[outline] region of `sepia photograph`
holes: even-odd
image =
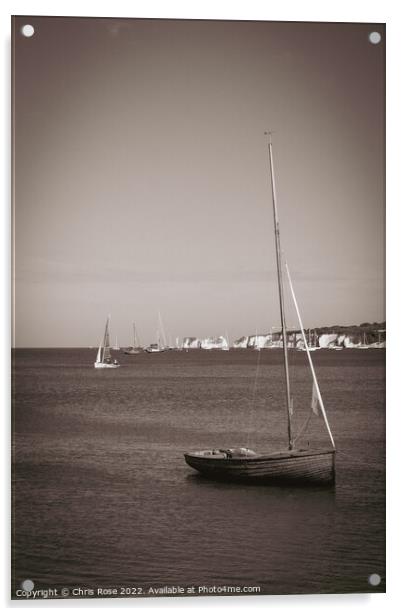
[[[384,23],[31,16],[12,16],[12,225],[11,598],[19,601],[80,599],[385,593],[386,464],[385,361],[387,334],[385,310],[385,60],[386,28]]]

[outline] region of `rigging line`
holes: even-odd
[[[257,362],[255,375],[250,404],[249,424],[250,426],[247,436],[246,442],[246,446],[248,449],[250,440],[251,432],[252,427],[254,423],[255,407],[255,398],[260,368],[260,364],[261,350],[256,351],[257,355]]]
[[[309,424],[313,414],[313,413],[312,409],[308,416],[301,428],[299,432],[295,438],[294,439],[295,444],[296,442],[299,438],[300,438],[307,428]]]
[[[286,396],[288,444],[289,450],[293,449],[291,418],[291,398],[289,372],[288,360],[287,335],[283,289],[282,261],[280,237],[279,223],[276,199],[276,189],[273,158],[272,136],[269,132],[269,138],[268,143],[269,163],[273,212],[275,233],[276,262],[277,268],[277,274],[281,323],[283,342],[283,353],[286,389]]]
[[[323,401],[321,395],[316,376],[313,364],[308,346],[302,321],[300,313],[294,291],[292,283],[289,269],[287,264],[285,261],[285,266],[289,282],[289,284],[294,304],[302,333],[303,339],[306,349],[314,384],[316,391],[321,411],[332,445],[335,451],[335,445],[334,441],[328,421]]]
[[[295,381],[296,371],[296,357],[294,354],[295,346],[294,348],[294,342],[295,332],[293,327],[292,330],[292,342],[293,346],[289,347],[289,342],[290,338],[288,333],[287,341],[288,347],[288,358],[290,377],[290,381],[292,384],[291,403],[292,417],[295,413],[294,404],[294,396],[292,395],[293,391],[294,393],[296,380]],[[283,285],[285,301],[290,305],[292,303],[289,301],[290,297],[290,292],[286,284]],[[285,252],[282,249],[282,257],[284,262],[286,263]]]

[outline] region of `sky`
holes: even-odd
[[[107,316],[111,313],[111,332],[121,345],[130,344],[133,320],[142,343],[155,342],[159,311],[168,337],[229,335],[230,340],[280,326],[266,129],[272,130],[282,248],[288,262],[305,327],[384,321],[384,259],[385,243],[384,164],[385,30],[382,24],[354,24],[17,17],[14,21],[14,223],[15,347],[97,345]],[[27,22],[36,28],[33,37],[25,38],[19,30]],[[383,40],[374,46],[368,38],[371,31],[379,32]],[[286,313],[289,326],[298,324],[292,308]]]

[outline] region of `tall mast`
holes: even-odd
[[[284,302],[283,283],[281,259],[280,237],[279,224],[276,201],[276,189],[274,173],[272,145],[271,133],[264,133],[268,135],[269,162],[270,170],[274,221],[275,235],[276,257],[280,308],[281,323],[283,344],[283,349],[286,389],[286,400],[288,420],[288,434],[289,450],[293,449],[293,442],[291,428],[291,419],[292,405],[291,400],[288,358],[287,337]]]

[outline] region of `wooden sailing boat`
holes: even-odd
[[[313,378],[313,395],[310,413],[321,414],[328,432],[332,447],[320,449],[300,449],[296,447],[296,441],[301,435],[294,437],[291,424],[292,406],[289,375],[287,333],[285,315],[279,226],[276,202],[276,192],[273,161],[272,142],[270,136],[268,143],[275,235],[277,273],[283,345],[284,372],[286,385],[286,397],[288,444],[287,449],[266,453],[257,453],[245,447],[238,447],[226,449],[213,449],[190,452],[183,454],[188,465],[205,475],[226,480],[232,480],[276,482],[306,482],[310,481],[323,482],[335,482],[335,447],[315,373],[291,280],[289,270],[286,263],[286,268],[293,300],[298,317]]]
[[[133,323],[133,346],[128,348],[124,350],[124,353],[130,355],[137,354],[141,353],[143,349],[140,346],[138,342],[136,328],[135,323]]]
[[[109,330],[110,316],[108,316],[106,323],[104,335],[99,347],[96,359],[94,366],[96,368],[116,368],[120,366],[116,359],[112,360],[112,357],[110,351],[110,337]]]

